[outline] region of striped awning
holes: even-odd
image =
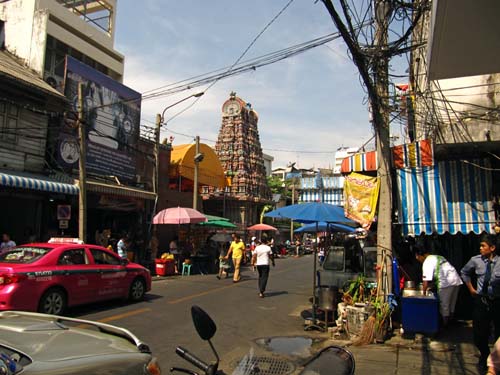
[[[118,196],[131,197],[136,198],[153,200],[156,198],[156,194],[152,192],[147,191],[140,189],[129,187],[109,184],[92,181],[87,181],[87,187],[88,191],[106,194]]]
[[[461,161],[444,161],[436,163],[431,167],[396,169],[398,189],[399,219],[403,234],[413,236],[425,233],[435,233],[442,234],[446,232],[453,234],[460,232],[466,234],[470,232],[478,234],[485,232],[492,232],[492,228],[495,222],[492,199],[492,177],[486,161],[477,160],[470,163],[465,163]]]
[[[38,176],[34,177],[30,176],[25,176],[8,173],[0,173],[0,186],[27,189],[47,192],[56,193],[76,195],[78,194],[78,186],[73,184],[59,182],[54,180],[50,180],[48,177],[42,176]]]
[[[341,169],[341,173],[360,172],[372,171],[376,171],[378,167],[377,160],[377,151],[371,151],[364,153],[358,153],[350,156],[342,160]]]
[[[434,155],[433,144],[431,140],[422,140],[416,142],[395,146],[391,148],[392,152],[392,163],[394,168],[421,167],[426,167],[434,165]],[[378,167],[377,155],[377,151],[369,151],[371,152],[353,154],[342,160],[341,169],[341,173],[361,172],[376,171]]]

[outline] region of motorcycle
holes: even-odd
[[[325,348],[320,351],[301,365],[300,375],[350,375],[354,374],[355,368],[355,362],[353,354],[344,348],[333,345]],[[199,369],[205,375],[221,375],[225,373],[218,369],[220,360],[219,356],[211,341],[217,330],[216,325],[210,316],[201,308],[195,305],[191,307],[191,313],[193,322],[196,330],[201,339],[208,342],[216,360],[209,363],[207,363],[183,347],[178,346],[176,349],[176,354]],[[259,368],[259,361],[252,360],[252,356],[247,356],[239,364],[233,375],[265,375],[275,373],[266,370],[266,368]],[[169,372],[178,372],[190,375],[200,375],[200,373],[186,368],[178,367],[172,367]]]

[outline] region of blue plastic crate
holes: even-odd
[[[415,297],[402,297],[402,324],[405,332],[434,334],[439,330],[439,305],[436,297],[426,296],[417,296]]]

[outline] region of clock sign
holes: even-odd
[[[239,114],[241,110],[241,106],[240,105],[236,100],[231,100],[233,101],[229,101],[224,107],[223,110],[224,114],[232,116],[238,115]]]
[[[62,160],[67,164],[71,165],[75,163],[79,160],[80,155],[79,154],[79,146],[75,139],[66,138],[60,142],[59,147],[59,153]]]

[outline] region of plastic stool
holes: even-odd
[[[190,274],[192,264],[189,264],[183,263],[182,272],[182,276],[186,275],[185,274],[189,276]]]

